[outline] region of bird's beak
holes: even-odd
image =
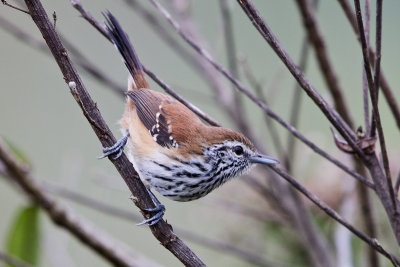
[[[279,163],[279,161],[278,160],[268,156],[260,154],[253,156],[250,157],[250,162],[253,163],[258,163],[268,165],[274,165]]]

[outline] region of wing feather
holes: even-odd
[[[144,125],[149,131],[154,140],[160,145],[165,147],[167,146],[178,147],[178,144],[175,140],[172,135],[171,129],[170,122],[167,118],[168,114],[163,106],[170,101],[166,96],[162,95],[158,95],[153,92],[149,90],[137,90],[128,92],[128,96],[132,99],[136,107],[136,111],[139,118]]]

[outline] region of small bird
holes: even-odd
[[[175,201],[189,201],[201,198],[227,181],[248,171],[254,163],[269,165],[278,164],[278,160],[258,153],[251,141],[241,134],[227,128],[209,126],[205,124],[188,108],[170,96],[151,90],[145,77],[141,63],[127,35],[123,30],[117,19],[108,11],[105,15],[107,30],[112,41],[120,53],[129,72],[127,99],[125,111],[120,124],[126,135],[112,147],[103,148],[104,153],[102,158],[113,155],[118,158],[122,153],[124,146],[128,146],[128,156],[142,180],[164,196]],[[158,213],[140,224],[155,225],[163,216],[165,208],[149,189],[149,192],[157,207],[146,211]]]

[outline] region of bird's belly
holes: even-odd
[[[142,159],[134,158],[140,177],[153,187],[157,192],[166,197],[176,201],[191,201],[203,197],[220,184],[215,183],[214,178],[208,175],[209,166],[206,165],[202,162],[194,160],[187,161],[181,160],[180,161],[174,160],[172,161],[169,157],[161,158],[158,154],[158,158],[148,158]]]

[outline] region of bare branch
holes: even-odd
[[[172,88],[166,84],[152,72],[146,67],[142,63],[145,73],[151,78],[162,88],[164,89],[164,91],[172,96],[191,110],[201,118],[205,121],[214,126],[220,126],[220,124],[198,108],[186,100],[176,92]],[[105,38],[111,42],[111,40],[107,32],[104,27],[102,27],[100,23],[93,18],[88,11],[86,11],[79,0],[70,0],[75,9],[77,9],[85,19],[97,29]]]
[[[302,17],[304,26],[307,31],[309,40],[314,47],[319,65],[324,78],[330,92],[333,98],[334,103],[336,108],[338,112],[349,125],[352,129],[354,127],[348,108],[344,99],[343,92],[338,80],[337,76],[330,59],[327,50],[326,44],[320,29],[317,21],[315,17],[315,13],[310,0],[297,0],[296,2],[300,10]]]
[[[368,168],[375,185],[377,194],[379,197],[384,207],[389,218],[398,243],[400,244],[400,219],[393,203],[392,192],[393,188],[389,188],[386,182],[382,182],[385,178],[385,174],[382,170],[376,157],[375,154],[365,154],[356,143],[353,133],[349,131],[347,125],[340,117],[315,90],[307,80],[285,51],[258,12],[250,0],[238,0],[239,5],[241,6],[256,28],[264,38],[270,45],[285,64],[302,87],[314,101],[321,110],[346,140],[347,144],[350,145],[353,150],[363,161],[366,167]],[[372,80],[372,75],[369,79],[367,74],[367,79]],[[362,28],[362,21],[360,26]],[[368,83],[372,85],[374,83]]]
[[[0,137],[0,160],[4,165],[6,169],[6,173],[20,186],[33,202],[39,205],[48,215],[54,223],[64,228],[81,241],[111,263],[118,266],[135,266],[139,265],[139,261],[131,256],[133,252],[127,251],[113,240],[92,225],[80,218],[75,214],[61,206],[57,201],[44,192],[37,181],[27,170],[25,166],[21,165],[8,149],[3,140]],[[153,265],[149,260],[148,264]]]
[[[389,259],[395,266],[400,264],[400,260],[395,256],[386,250],[378,243],[376,239],[369,237],[364,233],[359,230],[345,220],[337,213],[316,196],[310,192],[299,183],[298,183],[296,179],[291,176],[282,169],[277,166],[271,166],[270,168],[273,170],[288,182],[295,188],[325,212],[329,216],[341,224],[362,240],[372,247],[377,251]]]
[[[400,129],[400,107],[399,107],[395,97],[384,74],[382,70],[380,73],[380,85],[383,93],[391,111],[394,118],[399,129]],[[357,24],[356,15],[353,13],[352,8],[348,1],[349,0],[338,0],[339,2],[357,37],[358,41],[360,41],[360,38]],[[372,65],[375,64],[375,53],[371,46],[369,46],[369,52]]]
[[[372,188],[373,184],[367,180],[363,178],[351,171],[341,163],[332,159],[332,157],[325,153],[304,137],[294,128],[283,120],[266,105],[261,101],[242,85],[230,74],[220,65],[213,60],[206,51],[191,40],[189,36],[185,35],[180,29],[179,24],[173,20],[169,13],[154,0],[150,0],[156,7],[165,17],[170,23],[176,29],[183,39],[189,43],[192,47],[208,61],[219,71],[223,74],[243,93],[247,96],[258,106],[262,109],[272,118],[278,122],[291,132],[292,134],[300,139],[315,151],[320,154],[325,154],[324,157],[328,159],[329,157],[331,162],[336,162],[335,164],[350,174],[357,179],[363,182],[367,185]],[[328,109],[329,114],[333,114],[335,122],[337,118],[336,114],[320,96],[315,91],[307,81],[308,87],[312,89],[311,91],[315,93],[319,100],[321,105]],[[360,155],[364,155],[362,151],[356,146],[355,142],[351,138],[350,142],[354,147],[355,151],[359,151]],[[345,127],[340,129],[347,133]],[[305,82],[305,77],[301,75],[302,78]],[[293,62],[291,63],[295,66]]]
[[[381,30],[382,24],[381,26],[382,1],[378,0],[377,11],[377,43],[379,43],[377,53],[378,57],[376,63],[376,76],[378,77],[378,81],[373,80],[371,71],[370,66],[371,66],[369,58],[368,48],[366,40],[362,17],[361,9],[359,0],[354,0],[356,10],[357,18],[361,41],[364,62],[364,66],[366,73],[370,95],[371,100],[373,108],[373,117],[377,127],[378,131],[379,138],[383,159],[383,163],[388,186],[388,190],[391,198],[394,211],[395,217],[400,217],[395,214],[398,214],[397,207],[397,201],[394,194],[394,190],[390,172],[389,165],[388,157],[386,149],[385,140],[380,117],[378,105],[377,88],[379,88],[380,59],[380,52]],[[374,127],[371,124],[371,135],[372,137]],[[399,222],[399,219],[395,220]]]
[[[11,8],[27,14],[30,15],[30,13],[29,12],[18,7],[8,3],[6,0],[1,0],[2,4]]]
[[[303,93],[298,83],[296,83],[293,96],[291,107],[290,124],[297,128],[300,115],[301,106]],[[294,158],[295,154],[295,139],[292,135],[288,135],[287,140],[287,161],[285,164],[289,173],[291,173],[292,167],[291,163]],[[309,49],[308,39],[306,37],[303,41],[301,51],[301,57],[299,63],[299,67],[304,73],[307,63],[308,59]]]
[[[119,208],[90,197],[80,194],[68,189],[45,181],[41,181],[41,185],[43,189],[56,195],[67,199],[74,202],[106,214],[108,214],[124,220],[130,221],[136,224],[142,221],[141,217],[132,213],[133,212]],[[229,254],[245,261],[263,266],[281,266],[282,264],[272,261],[257,253],[239,248],[223,242],[208,238],[206,236],[197,234],[179,227],[174,227],[176,232],[189,241],[202,245],[210,249],[214,249],[223,253]]]
[[[25,1],[31,14],[32,18],[41,32],[43,37],[48,45],[64,76],[64,80],[68,83],[72,94],[104,147],[108,147],[115,144],[116,140],[102,117],[96,105],[87,92],[79,76],[70,62],[68,55],[44,10],[39,0],[27,0]],[[160,242],[165,247],[179,259],[183,264],[204,266],[204,264],[184,242],[172,232],[171,226],[164,221],[162,220],[155,225],[150,227],[154,235]],[[155,207],[145,187],[139,178],[132,165],[124,154],[117,159],[109,159],[115,166],[126,183],[135,199],[135,203],[141,210]],[[152,215],[146,214],[146,218]]]
[[[74,62],[92,77],[104,85],[109,87],[113,92],[117,93],[120,97],[125,97],[124,89],[108,78],[106,74],[104,73],[98,68],[82,53],[70,42],[66,41],[68,39],[61,37],[67,48],[73,57]],[[49,50],[47,46],[44,41],[36,39],[36,38],[13,23],[4,18],[0,16],[0,27],[1,27],[8,32],[24,43],[29,45],[34,48],[39,50],[47,55],[51,55]]]
[[[228,62],[228,69],[237,80],[239,77],[239,72],[237,64],[237,58],[232,20],[231,17],[231,13],[228,0],[219,0],[220,7],[223,27],[225,40],[225,44]],[[234,85],[232,85],[234,91],[233,100],[233,104],[236,110],[237,117],[239,117],[238,124],[240,122],[239,129],[248,128],[247,124],[243,123],[245,115],[241,99],[241,95],[235,90]],[[246,132],[250,132],[247,129]]]
[[[366,75],[365,68],[362,68],[363,86],[363,104],[364,118],[365,130],[366,134],[371,132],[371,128],[369,116],[369,106],[368,87],[368,83]],[[368,47],[370,47],[370,2],[371,1],[367,0],[365,2],[365,34]]]
[[[246,119],[242,108],[236,97],[237,92],[227,90],[227,88],[214,69],[202,56],[196,54],[196,60],[198,65],[199,65],[205,81],[206,81],[210,84],[210,88],[213,90],[215,98],[223,108],[222,110],[227,113],[228,116],[241,132],[248,137],[255,143],[257,147],[261,147],[252,131],[252,129]],[[170,17],[179,27],[178,33],[182,36],[190,36],[191,43],[196,43],[198,47],[205,43],[199,32],[195,26],[194,21],[191,19],[189,11],[189,5],[186,4],[186,0],[175,0],[167,2],[179,17],[181,23],[180,24],[175,20]],[[238,102],[240,106],[237,106]]]
[[[359,149],[355,143],[355,136],[346,123],[329,105],[324,98],[320,95],[318,93],[295,64],[281,45],[275,36],[271,31],[269,27],[262,18],[252,3],[247,0],[238,0],[239,5],[240,5],[245,13],[250,19],[255,27],[279,57],[301,86],[320,109],[324,113],[326,117],[335,127],[362,159],[364,157],[364,153]]]

